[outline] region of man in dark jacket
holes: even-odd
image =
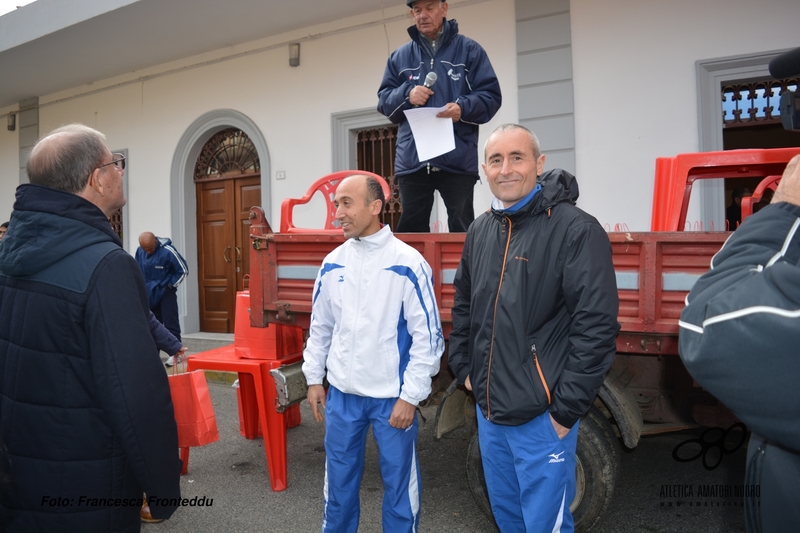
[[[135,254],[135,258],[144,276],[148,293],[149,306],[158,320],[180,341],[181,335],[177,297],[177,287],[185,278],[188,274],[188,268],[185,260],[174,247],[170,239],[156,237],[151,231],[140,234],[139,241],[140,245]],[[176,361],[171,353],[165,365],[170,367]]]
[[[788,165],[770,204],[743,222],[712,260],[711,269],[698,280],[687,297],[687,305],[681,314],[680,355],[688,371],[697,382],[725,404],[752,432],[748,449],[745,482],[745,514],[748,532],[766,533],[796,531],[800,520],[800,403],[797,392],[800,379],[800,230],[800,157],[796,155]]]
[[[488,122],[501,106],[500,86],[487,55],[478,43],[458,33],[458,23],[454,20],[446,20],[448,3],[438,0],[406,0],[416,24],[407,30],[412,40],[394,51],[388,60],[379,92],[378,110],[399,126],[395,159],[395,174],[398,178],[403,211],[397,228],[397,232],[430,232],[429,222],[435,190],[439,191],[447,210],[448,224],[450,232],[465,232],[474,218],[473,199],[474,184],[479,177],[477,148],[479,125]],[[454,121],[455,149],[428,161],[419,161],[415,141],[403,111],[417,106],[447,107],[436,116]],[[437,80],[431,88],[423,86],[429,72],[437,73]]]
[[[81,124],[59,128],[35,144],[26,167],[30,183],[19,186],[9,231],[0,248],[0,530],[12,532],[52,531],[67,532],[139,532],[143,491],[156,499],[150,509],[155,518],[169,518],[177,507],[181,464],[177,452],[177,432],[168,384],[148,326],[149,312],[143,277],[135,261],[123,249],[107,218],[124,204],[123,183],[124,156],[109,153],[102,134]]]
[[[613,360],[617,331],[618,298],[609,240],[598,221],[573,205],[579,194],[574,177],[561,169],[542,174],[545,158],[533,133],[521,126],[510,123],[495,130],[486,143],[484,170],[495,198],[491,210],[478,217],[468,231],[456,277],[449,361],[457,380],[473,392],[477,405],[479,439],[486,481],[493,513],[501,531],[572,532],[573,521],[569,508],[575,494],[575,456],[579,419],[588,411]]]

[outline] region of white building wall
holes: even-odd
[[[7,221],[9,219],[13,206],[15,190],[19,183],[18,173],[19,174],[18,162],[19,124],[13,132],[7,130],[6,121],[8,110],[4,113],[0,108],[0,117],[4,118],[0,124],[0,174],[0,219],[0,223]]]
[[[331,113],[377,106],[377,92],[389,53],[408,40],[407,27],[413,23],[402,4],[378,13],[370,13],[158,66],[50,95],[40,95],[39,130],[42,134],[69,122],[82,122],[104,132],[111,150],[128,149],[126,247],[133,254],[138,243],[136,237],[144,230],[172,238],[186,257],[193,274],[197,272],[196,242],[182,242],[173,232],[176,215],[188,229],[189,241],[194,233],[194,205],[176,213],[181,202],[171,196],[171,167],[179,141],[193,121],[212,110],[232,109],[253,120],[267,143],[269,168],[262,168],[262,194],[271,204],[271,225],[278,230],[281,199],[302,196],[313,181],[331,171]],[[449,17],[458,19],[460,31],[485,46],[501,83],[505,103],[494,120],[482,129],[480,147],[494,127],[517,120],[514,0],[468,0],[450,3]],[[18,145],[16,134],[0,134],[0,208],[10,213],[17,181]],[[196,331],[197,279],[190,276],[181,304],[185,331]],[[476,187],[475,206],[478,213],[486,209],[492,197],[484,180]],[[288,66],[289,41],[301,41],[300,67]],[[286,179],[277,181],[273,177],[277,170],[286,172]]]
[[[741,55],[797,47],[800,28],[800,3],[795,0],[731,0],[727,1],[689,0],[656,1],[628,0],[570,0],[572,37],[576,140],[576,168],[581,190],[579,205],[613,228],[616,223],[626,223],[631,230],[649,230],[655,157],[699,151],[697,91],[695,64],[697,60]],[[697,219],[699,212],[695,211],[688,219]]]
[[[331,171],[331,113],[377,105],[377,91],[389,53],[409,39],[406,30],[412,19],[398,16],[407,11],[402,8],[385,10],[385,16],[396,20],[355,30],[359,25],[380,19],[380,12],[336,22],[197,57],[53,95],[40,96],[40,130],[42,134],[68,122],[83,122],[105,133],[111,149],[128,148],[131,168],[128,173],[129,226],[132,236],[149,229],[160,235],[170,233],[169,169],[177,142],[190,123],[209,110],[228,108],[238,111],[257,123],[269,147],[272,176],[263,175],[264,186],[271,189],[272,224],[277,227],[281,199],[291,196],[301,196],[312,181]],[[459,20],[460,31],[481,43],[486,48],[501,81],[505,104],[495,119],[482,129],[481,145],[493,127],[516,120],[516,74],[513,0],[495,0],[479,2],[451,3],[449,16]],[[331,36],[301,42],[301,66],[294,68],[288,66],[288,48],[284,43],[331,31]],[[273,44],[275,48],[195,68],[184,67],[242,50],[264,48]],[[491,196],[484,182],[476,191],[476,209],[483,210],[489,203]],[[274,181],[275,170],[286,171],[286,180]],[[0,153],[13,153],[4,137]],[[129,83],[128,80],[151,75],[146,81]],[[3,169],[11,160],[3,156]],[[113,87],[100,91],[94,85]],[[4,181],[4,188],[14,189]]]

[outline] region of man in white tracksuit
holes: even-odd
[[[385,532],[416,532],[418,527],[421,496],[421,482],[416,447],[417,433],[416,406],[430,394],[432,376],[438,372],[444,344],[434,292],[431,268],[416,250],[395,238],[388,226],[381,226],[378,218],[383,208],[383,190],[374,178],[356,175],[345,179],[336,190],[337,217],[347,240],[324,259],[314,287],[310,333],[304,353],[303,369],[308,385],[308,399],[317,422],[322,420],[321,406],[326,412],[326,470],[322,532],[356,532],[359,521],[359,490],[364,464],[366,436],[370,424],[378,446],[384,489],[382,524]],[[330,386],[326,395],[322,385],[326,370]]]

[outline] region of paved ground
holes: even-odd
[[[676,462],[672,457],[672,450],[685,440],[699,437],[700,430],[645,437],[635,450],[623,452],[620,473],[611,507],[605,519],[592,533],[745,533],[742,498],[723,494],[743,484],[746,458],[745,446],[730,455],[724,455],[718,468],[708,471],[702,465],[702,460],[685,463]],[[716,461],[714,452],[710,452],[708,461],[711,465]],[[691,498],[686,496],[690,487],[692,492]],[[713,492],[723,490],[721,497]]]
[[[188,532],[275,532],[298,533],[319,531],[321,526],[322,484],[324,475],[323,424],[314,423],[307,403],[300,404],[304,423],[288,432],[288,489],[274,494],[270,489],[262,440],[246,440],[239,434],[236,393],[229,383],[211,383],[210,388],[220,432],[220,441],[205,447],[192,449],[188,475],[181,479],[183,496],[214,500],[208,507],[180,507],[171,520],[158,524],[143,524],[145,533]],[[741,484],[744,471],[744,448],[724,457],[720,467],[712,471],[705,470],[700,461],[679,464],[672,459],[672,450],[680,442],[697,434],[672,434],[644,439],[634,451],[623,453],[621,469],[614,500],[606,518],[594,531],[598,533],[685,532],[719,533],[744,532],[741,500],[734,497],[698,496],[697,485],[733,486]],[[420,425],[419,452],[423,483],[423,501],[420,532],[446,532],[491,533],[497,531],[489,520],[477,510],[466,482],[465,460],[470,434],[460,429],[438,442],[433,438],[432,425],[436,407],[428,407],[422,410],[428,422]],[[368,453],[361,493],[362,507],[359,531],[363,533],[379,532],[382,489],[374,443],[369,437]],[[186,339],[191,350],[206,349],[220,344],[212,339]],[[693,486],[693,496],[689,498],[668,495],[675,486]],[[226,378],[225,374],[210,374],[213,379]]]
[[[212,383],[210,389],[218,423],[220,441],[201,448],[191,448],[189,473],[181,479],[182,495],[189,498],[196,496],[214,500],[211,506],[179,508],[171,520],[158,524],[143,524],[143,532],[279,532],[294,533],[319,531],[321,526],[322,488],[324,473],[323,424],[316,424],[305,401],[301,407],[304,423],[288,432],[288,489],[274,494],[270,489],[262,440],[248,440],[239,435],[235,390],[229,385]],[[437,442],[433,441],[430,422],[421,426],[419,450],[423,481],[423,509],[420,532],[490,532],[495,530],[488,520],[476,509],[466,483],[463,458],[468,444],[466,431]],[[361,491],[362,507],[360,532],[380,532],[382,485],[378,469],[376,448],[370,436],[366,468]],[[432,407],[424,410],[425,416],[431,421],[436,411]]]

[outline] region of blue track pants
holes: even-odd
[[[397,398],[379,399],[346,394],[331,386],[328,391],[325,410],[326,428],[325,442],[326,464],[324,495],[323,533],[357,532],[360,513],[359,491],[364,467],[366,437],[370,424],[378,447],[380,469],[384,486],[382,517],[383,531],[389,533],[416,532],[418,528],[421,497],[421,479],[416,451],[418,424],[416,418],[409,428],[402,430],[391,427],[388,421]]]
[[[576,463],[575,456],[579,422],[574,425],[563,439],[559,439],[547,412],[521,426],[507,426],[492,423],[486,420],[481,411],[477,408],[479,442],[486,481],[493,514],[502,533],[572,533],[575,529],[569,507],[575,495],[576,488],[575,473]]]

